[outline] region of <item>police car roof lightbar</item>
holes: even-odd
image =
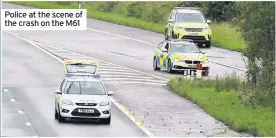
[[[64,75],[67,77],[75,77],[73,76],[78,77],[89,77],[96,78],[100,78],[100,75],[96,74],[75,74],[69,73]]]
[[[199,10],[201,8],[195,7],[176,7],[173,9],[181,9],[194,10]]]

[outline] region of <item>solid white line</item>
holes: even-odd
[[[138,42],[150,45],[152,46],[156,46],[157,48],[157,45],[149,42],[133,38],[117,34],[113,33],[100,30],[91,28],[87,28],[87,30],[89,30],[102,33],[111,35],[127,39]],[[245,70],[240,68],[236,68],[236,67],[224,64],[218,63],[219,62],[209,61],[219,65],[224,66],[235,69],[242,71],[247,71]]]
[[[140,40],[129,37],[124,36],[117,34],[104,31],[96,29],[88,28],[87,29],[87,30],[96,31],[94,32],[99,32],[111,35],[123,38],[131,40],[142,43],[154,46],[158,46],[156,45],[142,40]]]
[[[136,118],[132,119],[134,118],[128,115],[127,114],[123,109],[122,107],[123,107],[122,105],[117,102],[111,97],[110,96],[111,101],[124,113],[134,122],[135,122],[135,124],[145,132],[148,136],[153,137],[155,136],[148,130],[143,126],[141,126],[138,124],[137,123],[135,119]],[[16,35],[12,33],[5,31],[6,32],[16,37],[29,43],[33,46],[37,48],[45,53],[51,57],[61,62],[62,64],[63,62],[63,60],[62,60],[56,56],[52,54],[46,50],[38,46],[31,41],[24,38]]]
[[[146,129],[140,121],[137,121],[137,117],[136,119],[133,115],[132,116],[130,112],[126,110],[126,107],[125,107],[120,104],[112,97],[110,97],[110,99],[122,112],[130,118],[133,122],[137,124],[137,126],[138,126],[150,137],[155,137],[153,133],[152,133],[147,129]]]

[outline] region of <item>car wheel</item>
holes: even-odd
[[[211,46],[211,42],[210,41],[205,44],[207,48],[210,48]]]
[[[58,113],[55,107],[55,119],[58,119]]]
[[[165,31],[165,40],[168,40],[168,36],[167,29]]]
[[[153,62],[153,69],[155,70],[159,70],[161,69],[157,67],[157,62],[156,57],[154,57]]]
[[[171,60],[169,58],[167,65],[167,71],[168,73],[172,73],[173,72],[171,68]]]
[[[60,112],[59,110],[58,117],[58,121],[60,122],[64,122],[65,120],[65,118],[61,116]]]
[[[102,123],[105,124],[110,124],[111,120],[111,115],[109,118],[103,119],[102,118]]]

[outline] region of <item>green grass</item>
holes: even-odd
[[[252,108],[241,103],[237,95],[238,94],[237,90],[241,85],[235,78],[227,77],[225,78],[217,78],[217,80],[196,80],[192,81],[181,78],[176,78],[169,81],[168,85],[171,90],[176,93],[194,102],[208,113],[232,128],[234,130],[240,132],[244,132],[249,133],[255,136],[275,136],[275,113],[273,109],[268,107],[256,106]]]
[[[126,16],[124,15],[111,12],[102,12],[98,11],[96,5],[90,4],[83,4],[83,8],[86,8],[88,17],[90,17],[96,19],[110,22],[118,24],[123,25],[129,26],[142,29],[160,33],[164,33],[165,24],[161,23],[155,23],[132,17]],[[217,24],[213,23],[212,25],[211,23],[212,35],[212,44],[216,46],[217,47],[219,47],[231,50],[240,51],[242,52],[245,48],[245,43],[241,37],[241,33],[238,32],[237,29],[226,23]],[[8,2],[17,4],[22,5],[39,8],[64,8],[62,9],[69,8],[78,8],[77,4],[64,5],[60,5],[54,2]]]

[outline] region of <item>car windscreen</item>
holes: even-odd
[[[102,83],[100,82],[81,81],[68,81],[66,84],[64,93],[69,94],[87,95],[105,95],[106,93]]]
[[[191,43],[186,43],[188,44],[182,43],[171,43],[170,51],[173,53],[175,52],[188,53],[201,53],[201,52],[195,44]]]
[[[88,73],[95,74],[97,66],[96,65],[84,64],[70,64],[66,65],[67,74],[68,73]]]
[[[176,22],[183,22],[198,23],[205,23],[205,20],[202,14],[198,13],[178,13],[176,17]]]

